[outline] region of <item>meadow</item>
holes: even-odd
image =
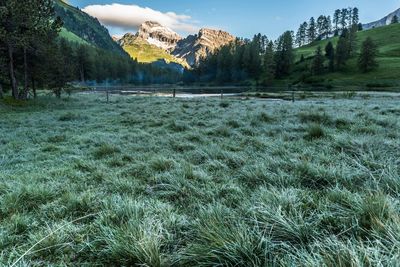
[[[400,261],[400,104],[400,97],[383,97],[323,98],[293,102],[250,99],[176,99],[160,97],[111,96],[111,103],[106,103],[104,96],[92,94],[74,94],[70,97],[59,100],[46,96],[26,102],[0,101],[0,265],[31,266],[396,266]]]

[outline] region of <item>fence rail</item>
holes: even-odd
[[[121,95],[152,95],[174,97],[218,97],[222,98],[227,97],[254,97],[268,99],[275,99],[291,101],[301,100],[313,98],[329,97],[334,98],[338,97],[343,98],[352,98],[363,95],[364,97],[370,94],[374,94],[379,91],[382,95],[386,93],[381,90],[372,90],[356,91],[343,88],[328,89],[325,87],[299,87],[295,86],[267,87],[255,87],[233,86],[206,86],[202,87],[184,86],[174,86],[93,86],[80,90],[81,92],[102,93],[106,95],[107,102],[110,102],[110,95],[118,94]],[[400,92],[399,88],[393,88],[385,94],[393,94],[400,97]]]

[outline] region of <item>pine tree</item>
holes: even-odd
[[[306,44],[308,43],[307,34],[308,24],[309,23],[305,22],[302,24],[301,31],[301,38],[302,44]]]
[[[391,21],[391,24],[395,24],[399,23],[399,19],[397,15],[394,15]]]
[[[353,7],[352,14],[352,25],[358,25],[359,23],[359,10],[356,6],[354,9]]]
[[[326,17],[321,15],[321,16],[318,17],[317,22],[317,31],[318,37],[319,39],[323,39],[323,38],[325,34],[325,29],[324,24],[325,26]]]
[[[345,8],[341,10],[340,20],[341,28],[342,31],[347,28],[348,24],[348,20],[349,16],[348,9]]]
[[[297,46],[297,47],[301,47],[303,45],[302,38],[302,25],[303,25],[302,23],[299,27],[299,28],[296,34],[296,38],[295,42]]]
[[[292,32],[288,31],[279,37],[276,43],[276,51],[274,57],[274,59],[276,66],[275,74],[277,78],[281,78],[289,74],[294,60],[293,45],[293,41]]]
[[[324,69],[324,57],[322,53],[322,50],[320,46],[318,46],[317,50],[316,50],[314,58],[312,64],[312,71],[313,75],[320,75],[323,73]]]
[[[333,72],[334,71],[335,59],[335,50],[333,45],[331,41],[326,45],[325,50],[325,56],[328,58],[329,62],[328,66],[329,72]]]
[[[337,36],[339,32],[339,27],[341,15],[341,11],[340,9],[336,9],[334,14],[333,17],[334,30],[335,36]]]
[[[265,53],[263,57],[263,64],[262,83],[264,85],[270,85],[274,79],[275,77],[275,71],[276,67],[274,59],[274,45],[272,41],[270,41],[267,46]]]
[[[332,31],[332,23],[331,18],[330,16],[324,17],[323,28],[323,37],[326,39],[331,35]]]
[[[336,65],[339,70],[342,66],[346,65],[346,63],[349,58],[349,54],[348,41],[346,37],[341,36],[339,39],[336,50]]]
[[[34,43],[45,39],[49,44],[55,41],[56,35],[51,32],[58,32],[61,26],[60,19],[54,19],[53,0],[8,0],[1,2],[1,13],[0,30],[4,36],[4,46],[8,52],[9,74],[12,94],[15,99],[19,98],[26,99],[28,95],[29,73],[29,54],[36,52],[31,49],[35,47]],[[23,90],[19,92],[18,87],[16,70],[17,68],[15,59],[18,52],[21,57],[23,62],[22,66],[23,72],[22,74],[24,82]],[[46,38],[50,36],[54,38]]]
[[[316,39],[317,32],[316,25],[314,17],[312,17],[309,22],[308,26],[307,33],[308,42],[311,43],[315,41]]]
[[[360,70],[365,73],[366,72],[370,71],[377,67],[378,67],[378,62],[377,64],[376,57],[378,52],[376,44],[373,41],[369,36],[362,44],[361,51],[358,61],[358,65]]]

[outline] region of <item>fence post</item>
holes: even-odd
[[[109,103],[109,90],[107,89],[106,91],[107,103]]]
[[[223,89],[221,89],[221,99],[223,99]]]
[[[292,91],[292,101],[294,104],[295,100],[295,93],[296,92]]]
[[[176,89],[174,87],[173,92],[173,98],[177,97],[176,96]]]

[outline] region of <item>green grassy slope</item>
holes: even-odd
[[[55,5],[56,15],[59,16],[63,19],[65,31],[62,34],[69,39],[80,42],[83,40],[88,43],[92,45],[109,51],[113,51],[122,54],[124,53],[123,49],[115,42],[112,39],[108,31],[105,27],[100,24],[98,20],[92,17],[76,8],[71,6],[60,0],[54,0]]]
[[[400,234],[400,186],[399,177],[400,115],[399,98],[378,98],[343,100],[304,101],[272,103],[257,100],[177,99],[158,97],[127,97],[112,95],[108,104],[103,94],[81,94],[58,100],[46,96],[12,107],[0,100],[1,127],[0,148],[0,266],[9,266],[32,247],[18,266],[210,266],[398,266]],[[62,226],[60,230],[46,238],[49,233]],[[79,221],[67,223],[89,215]]]
[[[188,66],[185,60],[179,59],[168,53],[164,50],[156,46],[150,44],[145,41],[138,38],[133,37],[122,47],[132,58],[137,60],[142,63],[151,63],[157,61],[161,59],[165,59],[167,63],[172,62],[180,64],[188,68]]]
[[[80,44],[84,44],[89,45],[89,43],[80,37],[73,33],[69,31],[63,27],[60,32],[59,35],[59,36],[68,40],[68,41],[75,42]]]
[[[348,85],[361,86],[369,83],[373,83],[391,85],[399,85],[400,69],[400,24],[396,24],[359,32],[357,34],[357,49],[356,53],[358,54],[362,43],[367,37],[371,37],[378,46],[379,54],[377,59],[379,63],[379,68],[369,73],[363,74],[358,71],[356,57],[350,60],[345,68],[340,72],[324,75],[320,78],[334,85],[338,85],[343,86]],[[318,46],[325,47],[328,41],[331,41],[336,45],[338,38],[337,37],[327,40],[319,41],[295,50],[296,56],[296,61],[298,61],[302,55],[306,58],[312,57],[314,54]],[[296,76],[295,73],[292,78]]]

